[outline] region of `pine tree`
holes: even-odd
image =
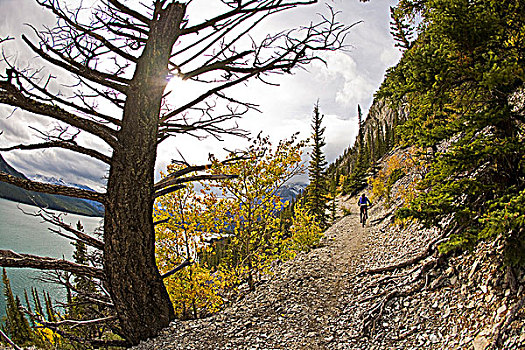
[[[348,161],[348,169],[347,173],[348,175],[343,184],[343,193],[354,195],[360,190],[366,186],[366,174],[371,162],[371,144],[372,140],[369,133],[365,136],[365,123],[363,120],[361,108],[358,104],[358,126],[359,128],[357,140],[353,148],[351,149]]]
[[[41,301],[38,292],[35,288],[32,288],[32,295],[34,303],[36,315],[43,317],[44,317],[44,314]]]
[[[4,267],[2,279],[4,287],[4,294],[6,298],[6,316],[5,329],[8,335],[14,343],[21,346],[30,345],[34,339],[34,334],[28,321],[21,310],[21,303],[19,297],[14,295],[5,269]]]
[[[357,145],[361,148],[363,145],[364,140],[363,139],[364,127],[364,123],[362,117],[362,113],[360,105],[358,103],[358,142],[360,143]]]
[[[328,186],[325,174],[325,168],[327,164],[322,148],[326,145],[323,134],[326,128],[321,126],[323,117],[319,112],[318,102],[314,107],[312,122],[312,126],[313,132],[312,136],[313,144],[313,148],[309,168],[309,175],[310,183],[307,189],[307,202],[310,213],[315,217],[322,229],[327,227],[328,218],[326,213],[327,209]]]

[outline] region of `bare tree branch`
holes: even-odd
[[[228,12],[222,14],[192,27],[186,29],[181,33],[184,35],[191,33],[196,33],[204,29],[216,26],[220,22],[224,20],[243,13],[260,12],[264,12],[279,9],[289,8],[317,3],[317,0],[299,1],[287,3],[282,1],[268,0],[264,1],[262,6],[259,1],[251,0],[244,3],[240,2],[241,5]],[[249,8],[251,5],[259,5],[256,7]]]
[[[124,5],[120,2],[116,0],[109,0],[107,1],[120,11],[136,19],[149,26],[151,21],[150,19],[140,13],[135,11]]]
[[[180,107],[165,115],[161,119],[161,123],[167,121],[171,118],[181,113],[190,109],[199,103],[223,90],[241,83],[263,72],[265,70],[260,69],[233,81],[228,82],[216,87],[209,90],[198,97],[192,101]]]
[[[162,189],[158,190],[154,193],[154,199],[155,199],[168,194],[179,190],[186,187],[183,185],[177,185],[175,186],[168,186]]]
[[[65,230],[75,235],[77,239],[78,239],[90,246],[98,249],[103,250],[104,246],[104,242],[85,233],[79,230],[75,229],[70,225],[64,222],[60,216],[61,215],[55,215],[45,210],[40,210],[39,212],[34,214],[25,213],[23,214],[35,216],[42,218],[45,221],[49,223]],[[50,229],[51,231],[61,235],[60,231]]]
[[[155,226],[169,222],[172,219],[169,217],[167,218],[156,221],[154,221],[153,225]]]
[[[180,178],[169,178],[168,180],[164,181],[160,184],[155,184],[155,191],[159,191],[170,186],[177,185],[184,183],[209,180],[215,181],[218,180],[222,180],[236,178],[239,176],[235,175],[220,175],[206,174],[204,175],[198,175]]]
[[[61,10],[55,3],[48,3],[40,2],[41,6],[50,9],[56,16],[64,21],[69,27],[74,29],[97,40],[108,49],[113,52],[127,60],[136,63],[137,58],[114,45],[108,40],[104,37],[93,30],[85,27],[74,21],[70,19],[68,15]]]
[[[115,132],[111,129],[101,124],[75,115],[55,105],[43,103],[26,97],[13,85],[8,82],[0,81],[0,104],[7,104],[15,107],[19,107],[26,111],[40,115],[49,117],[66,123],[77,128],[88,132],[99,137],[111,146],[115,148],[116,144]]]
[[[0,39],[0,44],[6,41],[13,40],[14,38],[7,36],[9,37],[1,38]]]
[[[50,46],[46,46],[47,51],[48,50],[60,58],[60,59],[54,58],[41,48],[36,47],[28,38],[22,35],[22,38],[30,48],[42,58],[52,64],[65,69],[72,73],[90,80],[105,86],[107,86],[122,93],[126,93],[128,88],[129,80],[113,74],[104,73],[94,70],[71,59]]]
[[[104,204],[106,199],[106,195],[102,193],[75,188],[66,186],[43,183],[29,180],[21,178],[1,172],[0,173],[0,181],[12,184],[18,187],[28,190],[38,192],[42,192],[50,194],[62,195],[70,197],[74,197],[96,201]]]
[[[105,323],[108,321],[111,321],[116,320],[116,316],[107,316],[109,317],[97,318],[99,319],[85,320],[71,320],[67,319],[56,322],[52,322],[41,320],[43,321],[39,321],[45,326],[48,327],[53,327],[57,328],[63,326],[80,326],[96,324]]]
[[[15,343],[0,329],[0,335],[4,338],[7,343],[13,347],[13,349],[18,350],[23,350]]]
[[[66,100],[55,94],[50,93],[47,89],[40,86],[24,75],[20,72],[16,71],[15,67],[9,65],[9,68],[15,75],[17,79],[22,79],[27,82],[30,86],[38,91],[47,97],[48,101],[55,101],[61,104],[75,109],[79,111],[90,115],[96,118],[100,118],[106,121],[114,124],[120,127],[120,120],[112,117],[108,115],[101,113],[91,106],[85,107],[80,106],[76,104]],[[35,98],[40,98],[33,94],[29,95]],[[24,93],[29,92],[25,88]],[[82,100],[82,96],[77,94],[78,98],[79,96]],[[7,62],[5,55],[4,57],[4,61]],[[18,82],[20,87],[22,82]]]
[[[51,148],[61,148],[70,150],[79,153],[86,155],[99,160],[107,164],[110,164],[111,158],[95,150],[87,148],[80,146],[73,142],[63,141],[52,141],[35,144],[30,144],[26,145],[22,144],[17,145],[3,148],[0,148],[0,151],[25,150],[31,150]]]
[[[170,186],[169,183],[174,180],[180,178],[185,175],[195,172],[207,170],[212,168],[213,164],[211,162],[210,164],[193,166],[188,165],[184,168],[174,172],[170,174],[158,181],[155,185],[154,189],[160,189],[165,187]],[[233,157],[220,162],[219,164],[223,165],[236,162],[240,160],[248,159],[244,156],[236,156],[238,157]],[[171,161],[174,163],[176,161]]]
[[[18,254],[11,250],[0,250],[0,266],[6,267],[29,268],[34,268],[42,270],[58,270],[67,271],[75,274],[88,276],[100,279],[104,279],[105,277],[102,269],[75,263],[62,259],[43,257],[27,254]]]
[[[185,261],[173,269],[161,275],[162,278],[165,279],[171,276],[177,272],[188,266],[192,264],[192,262],[188,260]]]

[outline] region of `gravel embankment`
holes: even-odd
[[[390,207],[378,205],[371,209],[371,224],[362,229],[355,214],[344,217],[326,232],[321,246],[277,267],[273,276],[268,277],[255,291],[232,303],[221,312],[205,319],[188,321],[175,321],[158,337],[132,348],[136,350],[199,349],[426,349],[464,349],[487,350],[499,324],[501,324],[517,299],[523,297],[524,272],[519,273],[514,288],[498,279],[498,263],[492,253],[497,248],[497,243],[481,245],[475,255],[454,257],[418,282],[419,265],[413,265],[398,271],[373,275],[357,276],[363,270],[407,260],[419,254],[438,236],[438,232],[410,227],[401,228],[391,225],[389,218],[383,219]],[[523,309],[517,320],[510,324],[506,335],[502,335],[503,345],[497,348],[512,349],[525,348]],[[403,284],[408,282],[419,283],[418,288],[407,295],[402,294],[381,305],[381,301],[393,292],[406,290]],[[365,335],[362,331],[363,322],[371,312],[382,315],[372,323]],[[343,204],[357,212],[352,200],[343,199]]]

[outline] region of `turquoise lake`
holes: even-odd
[[[38,212],[38,208],[9,201],[0,198],[0,250],[12,250],[18,253],[24,253],[57,258],[71,259],[74,248],[68,240],[55,234],[47,229],[54,226],[45,222],[40,218],[24,214],[21,209],[28,213]],[[65,300],[65,291],[59,286],[37,280],[43,273],[35,269],[6,268],[14,294],[19,295],[25,306],[23,295],[25,288],[30,292],[31,287],[36,287],[41,294],[43,290],[50,293],[54,300]],[[87,234],[91,232],[102,223],[102,218],[96,217],[88,217],[71,214],[63,214],[63,221],[74,225],[80,220]],[[0,279],[1,292],[0,303],[0,319],[5,315],[5,299],[3,286]]]

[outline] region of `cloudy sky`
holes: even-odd
[[[400,56],[399,50],[395,47],[389,31],[389,8],[398,2],[391,0],[372,0],[364,4],[356,0],[326,0],[316,5],[282,14],[265,24],[264,31],[285,29],[319,20],[318,13],[327,13],[326,3],[340,11],[339,20],[348,25],[360,21],[351,31],[346,42],[350,48],[345,52],[332,52],[323,56],[327,64],[316,62],[309,66],[307,71],[298,71],[291,75],[274,76],[270,81],[280,86],[268,86],[254,80],[236,91],[246,100],[259,105],[261,113],[253,112],[238,121],[240,126],[256,135],[261,131],[275,141],[289,137],[297,131],[303,139],[311,135],[310,123],[314,104],[318,101],[324,118],[326,146],[324,150],[330,163],[354,141],[357,131],[357,107],[359,103],[365,115],[371,105],[373,94],[379,87],[386,69],[396,64]],[[105,166],[95,161],[63,151],[47,150],[42,152],[26,151],[2,153],[3,157],[13,166],[27,175],[38,174],[63,178],[67,181],[85,184],[100,189],[101,180],[106,172]],[[55,23],[53,18],[35,4],[33,0],[0,0],[0,38],[10,36],[16,39],[2,46],[4,54],[13,57],[21,64],[31,64],[33,57],[25,51],[20,39],[20,33],[29,33],[30,29],[23,24],[29,23],[38,28]],[[206,161],[209,152],[220,156],[223,148],[233,149],[242,146],[245,141],[229,137],[220,142],[211,138],[200,141],[187,137],[178,137],[160,145],[157,172],[163,170],[172,159],[179,159],[181,154],[190,162],[201,163]],[[20,143],[35,138],[36,132],[30,126],[50,127],[51,123],[31,115],[0,106],[0,147]],[[192,4],[194,13],[204,17],[212,0],[193,0]],[[179,91],[191,91],[190,85],[174,81],[170,88]],[[96,140],[85,140],[96,147],[100,147]],[[4,72],[5,66],[0,63],[0,72]]]

